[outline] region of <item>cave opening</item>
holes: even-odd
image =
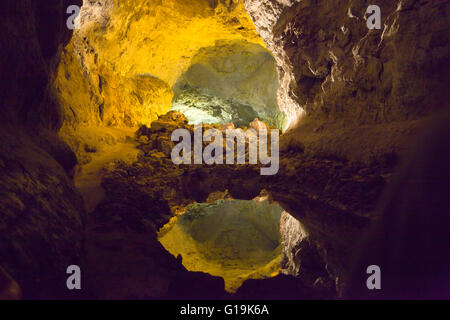
[[[283,209],[277,204],[272,204],[266,199],[259,197],[252,200],[238,200],[230,199],[220,200],[210,203],[196,203],[189,206],[184,214],[175,217],[160,230],[158,237],[161,244],[173,255],[180,259],[185,268],[190,271],[204,272],[214,276],[223,277],[225,284],[225,289],[233,294],[242,284],[246,279],[262,279],[276,276],[281,269],[282,251],[281,247],[280,220]]]
[[[218,39],[214,46],[201,48],[192,58],[191,65],[180,77],[172,88],[174,92],[172,108],[185,114],[191,124],[207,123],[212,124],[221,124],[232,123],[237,127],[248,126],[256,117],[274,127],[283,129],[286,121],[284,113],[280,111],[277,100],[278,76],[275,60],[267,49],[260,45],[243,40],[223,41]]]

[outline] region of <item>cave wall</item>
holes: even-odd
[[[377,214],[376,206],[383,189],[390,181],[395,168],[410,147],[410,143],[421,131],[428,118],[449,107],[447,87],[449,72],[448,55],[449,1],[376,1],[342,0],[338,1],[290,0],[245,0],[245,6],[259,32],[277,61],[280,85],[278,95],[279,105],[288,116],[290,129],[281,139],[281,161],[279,174],[266,184],[273,197],[300,223],[287,219],[282,220],[286,272],[303,277],[301,266],[309,260],[311,249],[319,255],[338,293],[347,279],[346,271],[351,267],[351,257],[355,246],[362,238]],[[369,30],[366,25],[365,12],[370,3],[381,6],[382,30]]]
[[[0,64],[2,89],[0,93],[0,107],[2,114],[0,121],[0,190],[0,263],[17,281],[22,287],[25,297],[44,288],[46,293],[51,297],[56,286],[63,283],[67,266],[81,263],[84,213],[83,203],[70,178],[76,158],[73,152],[56,134],[62,123],[60,108],[51,86],[57,68],[62,47],[68,43],[71,33],[66,27],[65,8],[71,4],[81,5],[80,1],[53,0],[42,2],[26,1],[2,1],[0,5],[0,38],[1,45]]]
[[[371,2],[365,1],[266,1],[245,0],[245,6],[261,35],[277,61],[280,85],[278,96],[280,108],[287,114],[291,131],[280,144],[284,146],[303,144],[306,153],[334,156],[368,163],[387,154],[399,154],[404,152],[410,138],[420,131],[425,118],[448,106],[448,93],[445,88],[448,81],[448,16],[449,7],[446,1],[423,2],[414,0],[410,1]],[[370,4],[378,4],[381,9],[382,29],[369,30],[366,25],[365,11]]]
[[[386,154],[399,154],[404,152],[409,139],[421,129],[424,118],[448,106],[448,94],[445,88],[448,81],[448,13],[449,9],[446,1],[423,2],[417,1],[397,1],[373,3],[366,1],[258,1],[246,0],[245,5],[258,30],[277,60],[280,78],[279,105],[288,115],[292,132],[281,145],[303,144],[305,152],[318,153],[365,162],[369,162]],[[366,25],[365,11],[370,4],[378,4],[381,9],[382,29],[369,30]],[[301,114],[296,117],[291,114]]]
[[[333,119],[343,118],[363,122],[383,122],[416,118],[442,107],[445,82],[448,52],[448,3],[444,1],[424,1],[409,0],[368,2],[363,0],[317,1],[245,0],[245,5],[258,30],[277,59],[280,75],[281,105],[286,109],[304,109],[309,117]],[[381,8],[382,30],[369,30],[366,25],[365,11],[370,4],[377,4]]]

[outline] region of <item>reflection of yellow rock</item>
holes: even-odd
[[[159,232],[159,240],[168,251],[175,256],[182,255],[182,263],[189,271],[200,271],[224,278],[226,291],[235,292],[245,280],[272,277],[277,275],[280,268],[281,258],[280,235],[279,231],[281,208],[266,201],[261,202],[233,200],[235,201],[223,201],[191,207],[185,215],[173,219]]]

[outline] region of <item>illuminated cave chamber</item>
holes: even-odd
[[[259,279],[274,276],[280,271],[281,258],[280,219],[283,209],[276,204],[272,204],[265,200],[220,200],[213,203],[192,204],[184,214],[173,219],[160,231],[159,240],[170,253],[176,256],[181,255],[183,264],[189,271],[200,271],[224,278],[226,291],[235,292],[246,279]]]
[[[234,198],[251,199],[263,188],[292,214],[281,218],[283,245],[283,269],[313,286],[327,287],[341,297],[348,280],[352,254],[370,226],[383,215],[379,201],[385,187],[395,181],[395,166],[428,119],[446,106],[443,99],[448,91],[448,1],[382,1],[383,30],[368,30],[365,25],[367,1],[205,0],[37,0],[1,1],[3,57],[0,62],[3,77],[0,158],[0,207],[0,265],[22,285],[26,298],[67,298],[64,269],[73,264],[82,266],[83,288],[97,287],[94,298],[167,298],[185,289],[184,298],[203,291],[211,299],[211,285],[216,288],[217,297],[222,297],[222,279],[186,271],[158,242],[154,233],[192,201],[205,202],[208,193],[228,189]],[[180,168],[173,165],[167,151],[171,150],[170,134],[179,115],[169,114],[166,121],[154,121],[172,109],[184,107],[192,122],[206,116],[209,121],[227,121],[231,113],[243,122],[255,114],[264,119],[274,108],[269,60],[265,47],[274,55],[279,73],[278,104],[287,117],[284,135],[280,138],[280,172],[269,180],[252,174],[251,168]],[[424,249],[421,241],[404,241],[400,244],[424,261],[436,261],[423,254],[449,252],[429,242],[433,250]],[[79,31],[67,29],[66,5],[82,5]],[[396,247],[396,227],[376,235],[389,247]],[[439,191],[416,207],[441,209]],[[240,293],[250,286],[265,294],[267,284],[281,279],[246,282]],[[413,282],[408,276],[398,289],[406,293],[425,290],[406,290]],[[134,134],[142,126],[153,126],[157,134],[147,129],[138,141]],[[396,266],[401,270],[417,260],[410,259]],[[51,295],[52,287],[58,287],[63,295]],[[399,206],[387,206],[392,214]],[[29,288],[36,288],[37,295],[30,294]],[[254,97],[259,87],[264,94]],[[402,194],[393,188],[390,195]],[[277,294],[296,291],[276,290]],[[87,215],[80,197],[84,197]],[[201,102],[211,106],[206,111]],[[75,172],[75,187],[71,178]]]
[[[256,117],[274,127],[284,129],[286,119],[278,104],[278,75],[275,60],[256,30],[244,7],[243,1],[170,0],[158,1],[85,0],[81,12],[81,29],[74,31],[72,39],[63,50],[54,85],[64,118],[59,135],[75,153],[81,167],[75,176],[75,184],[84,199],[90,228],[95,224],[100,229],[110,222],[109,218],[98,218],[110,214],[119,214],[115,203],[127,213],[122,220],[134,219],[131,213],[136,210],[143,216],[133,222],[133,227],[144,229],[149,225],[157,230],[165,224],[175,212],[174,208],[197,200],[181,193],[191,186],[177,178],[179,168],[174,169],[170,156],[171,145],[170,135],[175,127],[186,125],[171,118],[175,113],[168,114],[172,109],[183,112],[190,123],[219,124],[233,123],[237,126],[248,126]],[[234,200],[196,205],[166,227],[161,240],[167,250],[175,256],[182,255],[184,265],[188,271],[200,271],[225,278],[226,290],[233,292],[247,279],[269,277],[279,272],[281,261],[280,234],[280,207],[264,202]],[[145,196],[132,203],[126,202],[142,192]],[[146,206],[148,199],[158,203],[154,206]],[[146,263],[158,265],[157,257]],[[111,179],[124,173],[128,173],[119,180]],[[166,255],[175,260],[165,250],[160,256]],[[152,133],[140,137],[138,132]],[[165,174],[164,181],[158,181]]]
[[[81,12],[81,30],[75,30],[71,41],[64,49],[54,84],[64,117],[60,135],[69,145],[83,164],[90,161],[96,151],[101,152],[106,146],[123,141],[123,136],[137,130],[142,125],[150,126],[152,122],[172,109],[183,111],[192,123],[223,123],[232,122],[238,125],[247,125],[257,117],[275,127],[282,128],[287,121],[277,102],[278,78],[275,60],[256,30],[245,9],[243,1],[208,1],[204,0],[186,1],[177,0],[127,1],[111,0],[93,1],[85,0]]]
[[[183,112],[192,124],[205,123],[217,123],[224,124],[230,122],[238,126],[246,126],[257,117],[275,127],[282,129],[285,121],[284,115],[279,109],[277,101],[278,76],[274,59],[268,51],[260,45],[241,40],[242,41],[217,41],[214,46],[201,48],[192,60],[192,64],[189,68],[177,81],[173,88],[174,96],[172,109]]]

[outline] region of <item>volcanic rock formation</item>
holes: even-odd
[[[89,288],[86,298],[226,298],[223,279],[189,271],[157,241],[157,231],[174,216],[184,213],[188,205],[229,197],[249,201],[264,192],[284,209],[280,223],[283,274],[270,279],[247,280],[237,292],[236,297],[249,298],[285,297],[296,298],[330,297],[343,294],[343,288],[350,282],[351,256],[379,214],[377,204],[413,140],[422,131],[427,120],[448,109],[449,43],[449,2],[445,0],[426,1],[412,0],[374,1],[382,10],[382,30],[369,30],[366,25],[368,1],[360,0],[317,1],[313,0],[87,0],[82,1],[50,0],[8,0],[0,2],[0,64],[2,89],[0,93],[0,187],[0,265],[21,285],[24,298],[71,297],[65,286],[67,265],[82,265]],[[257,117],[282,130],[279,173],[272,177],[259,176],[259,166],[175,166],[170,159],[172,128],[192,128],[191,122],[178,112],[170,112],[179,102],[188,116],[193,106],[220,121],[209,126],[222,130],[238,117],[235,125],[242,126]],[[68,5],[82,5],[80,30],[70,31],[66,26]],[[264,126],[256,120],[251,126]]]

